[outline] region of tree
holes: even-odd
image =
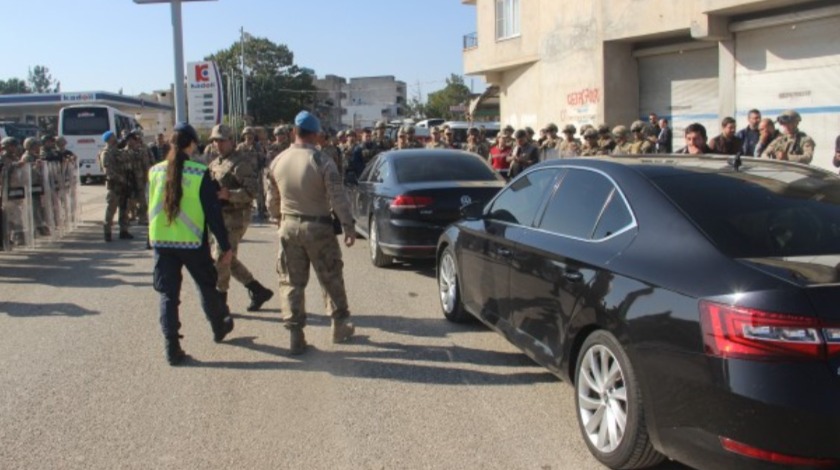
[[[4,95],[9,94],[21,94],[30,93],[30,91],[26,84],[22,79],[15,78],[11,78],[7,80],[0,80],[0,94]]]
[[[425,112],[426,116],[450,120],[462,113],[457,113],[450,110],[452,106],[468,106],[471,95],[470,89],[465,85],[463,77],[453,73],[446,81],[446,85],[443,89],[429,94],[425,108]]]
[[[426,118],[427,113],[426,108],[426,104],[422,102],[418,96],[415,96],[410,99],[406,105],[406,116],[413,118],[420,119]]]
[[[58,83],[51,75],[48,68],[45,66],[35,65],[29,72],[27,83],[30,90],[34,93],[53,93],[58,92],[59,88]]]
[[[276,44],[265,38],[249,37],[245,43],[246,85],[248,93],[248,112],[253,118],[253,122],[258,125],[274,124],[282,121],[290,122],[301,109],[310,108],[314,102],[316,88],[313,84],[313,76],[294,64],[294,56],[285,44]],[[236,42],[227,49],[209,55],[204,59],[215,61],[223,74],[232,73],[237,77],[241,77],[241,43]],[[224,77],[223,81],[226,91],[228,77]]]

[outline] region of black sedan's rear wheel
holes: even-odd
[[[437,273],[442,312],[447,320],[458,323],[462,323],[470,321],[471,317],[464,309],[461,301],[459,289],[457,263],[454,253],[451,247],[446,247],[439,259]]]
[[[591,334],[585,341],[578,356],[575,376],[577,415],[581,432],[590,451],[603,465],[615,469],[632,469],[649,467],[664,460],[664,456],[656,451],[651,445],[644,417],[643,402],[635,373],[626,354],[616,338],[608,332],[600,330]]]
[[[376,218],[371,218],[368,241],[371,260],[372,264],[377,267],[385,267],[391,265],[393,262],[393,258],[383,253],[379,244],[379,237],[378,224]]]

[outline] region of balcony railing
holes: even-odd
[[[478,47],[478,37],[476,32],[474,32],[463,36],[463,50],[468,50],[473,49]]]

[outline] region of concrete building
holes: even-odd
[[[840,129],[840,5],[834,0],[460,0],[477,10],[477,32],[464,36],[464,64],[466,74],[482,76],[489,84],[498,87],[502,122],[518,126],[542,126],[549,122],[628,124],[653,112],[671,119],[676,149],[682,146],[684,126],[694,121],[706,125],[711,137],[719,133],[721,117],[734,116],[742,129],[749,109],[757,108],[767,117],[774,117],[787,108],[797,109],[803,118],[800,128],[816,140],[815,165],[833,169],[834,141]]]
[[[334,129],[340,129],[346,126],[342,123],[344,114],[346,113],[345,102],[347,98],[347,82],[345,78],[334,75],[327,75],[323,78],[316,78],[313,82],[318,91],[315,102],[315,109],[321,120],[324,127]]]
[[[389,121],[403,118],[405,114],[405,107],[407,100],[407,88],[405,82],[396,80],[394,76],[379,76],[377,77],[363,77],[351,78],[348,85],[348,99],[345,105],[347,111],[344,117],[344,123],[355,128],[369,127],[379,120]]]

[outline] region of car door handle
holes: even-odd
[[[505,248],[497,248],[496,250],[496,254],[502,257],[503,257],[507,258],[511,256],[511,251]]]
[[[563,275],[568,281],[573,282],[580,282],[583,280],[583,276],[581,272],[576,270],[566,270]]]

